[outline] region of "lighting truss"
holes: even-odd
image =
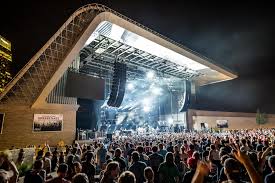
[[[159,57],[125,44],[102,35],[98,35],[92,42],[81,50],[80,71],[87,74],[95,75],[100,77],[107,78],[113,73],[113,62],[117,61],[126,63],[128,71],[127,74],[128,78],[137,78],[144,77],[144,73],[148,70],[155,70],[157,74],[164,76],[165,74],[169,77],[176,77],[182,79],[190,79],[199,76],[200,74],[199,72],[195,71],[181,65],[179,65]]]

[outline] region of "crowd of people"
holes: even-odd
[[[131,136],[116,136],[110,141],[94,139],[90,144],[82,144],[76,143],[66,146],[64,151],[58,148],[52,148],[46,146],[38,151],[31,170],[27,171],[23,179],[25,183],[41,183],[45,182],[52,183],[91,183],[95,182],[106,183],[194,183],[216,182],[219,183],[230,182],[275,183],[275,129],[256,129],[252,130],[236,130],[219,133],[215,132],[195,132],[151,134]],[[5,182],[14,183],[18,181],[18,172],[17,168],[20,163],[24,162],[24,151],[20,151],[17,162],[11,161],[6,153],[0,153],[0,183]]]
[[[62,121],[57,121],[59,122],[49,123],[34,123],[33,129],[35,130],[33,131],[61,131],[62,129]]]

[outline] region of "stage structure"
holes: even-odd
[[[189,83],[191,93],[192,93],[192,86],[199,86],[234,79],[237,75],[213,61],[138,23],[103,5],[97,4],[91,4],[82,7],[75,12],[37,53],[30,60],[4,89],[0,96],[0,113],[5,114],[5,121],[0,138],[0,148],[8,148],[11,144],[20,147],[31,144],[40,144],[47,140],[50,144],[55,144],[62,139],[67,143],[71,143],[75,137],[76,113],[78,109],[77,96],[67,95],[66,89],[68,72],[73,72],[105,80],[106,93],[104,98],[107,102],[107,107],[120,108],[127,99],[126,83],[130,81],[145,80],[145,76],[150,72],[154,72],[154,76],[171,84],[169,92],[176,91],[180,81]],[[63,115],[63,127],[61,132],[44,132],[36,133],[32,132],[34,114],[44,114]],[[185,100],[187,96],[185,93],[185,99],[180,98],[182,108],[186,108]],[[97,88],[97,86],[88,86],[87,87]],[[98,83],[102,82],[94,79]]]

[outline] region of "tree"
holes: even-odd
[[[256,123],[260,125],[263,124],[265,124],[267,121],[267,117],[265,113],[261,113],[260,110],[261,109],[257,109],[256,118]]]

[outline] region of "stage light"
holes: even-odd
[[[145,106],[149,106],[151,103],[152,102],[150,98],[145,98],[142,100],[142,104]]]
[[[149,71],[146,75],[147,79],[153,79],[155,75],[156,74],[152,71]]]
[[[153,94],[158,95],[160,95],[162,90],[161,89],[161,88],[156,87],[152,87],[152,89],[151,89]]]
[[[127,86],[128,91],[129,90],[133,90],[134,88],[134,84],[132,83],[128,83]]]
[[[168,120],[167,120],[169,125],[172,125],[173,123],[173,118],[168,118]]]
[[[150,111],[150,107],[148,106],[144,106],[143,111],[145,112],[149,112]]]

